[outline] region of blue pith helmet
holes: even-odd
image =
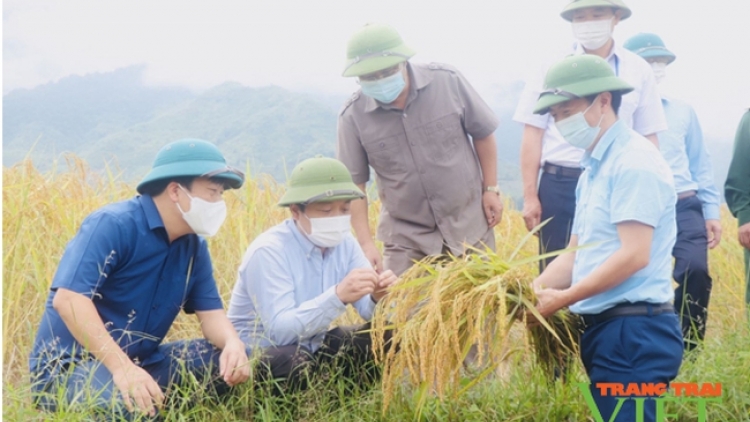
[[[214,143],[198,139],[183,139],[166,144],[157,154],[150,171],[137,186],[137,191],[141,194],[147,185],[157,181],[178,177],[205,177],[222,179],[229,188],[240,188],[244,181],[244,173],[227,165],[226,160]]]
[[[658,35],[651,33],[639,33],[626,41],[624,47],[645,59],[654,58],[663,58],[667,60],[667,64],[672,63],[676,58],[675,54],[666,48],[664,43]]]

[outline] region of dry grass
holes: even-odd
[[[357,396],[335,395],[341,384],[334,383],[326,387],[335,393],[318,389],[288,400],[304,402],[297,414],[281,407],[277,401],[243,396],[232,404],[195,409],[193,420],[221,421],[243,419],[266,420],[413,420],[419,417],[417,410],[426,402],[425,418],[432,420],[585,420],[589,414],[576,388],[561,384],[545,385],[540,371],[531,365],[532,337],[524,330],[513,329],[508,337],[493,335],[492,329],[507,333],[507,314],[519,301],[500,300],[511,285],[523,285],[535,274],[535,263],[526,260],[536,253],[535,241],[523,242],[527,235],[519,212],[508,208],[502,222],[495,230],[498,247],[496,258],[454,264],[458,267],[471,267],[462,283],[476,291],[423,309],[416,307],[418,296],[406,297],[411,305],[390,311],[395,314],[409,308],[432,315],[434,328],[414,329],[405,344],[422,335],[432,348],[421,351],[432,355],[410,363],[410,376],[417,376],[420,385],[451,393],[444,402],[406,386],[400,386],[385,416],[381,392],[364,392]],[[96,175],[83,162],[71,157],[59,172],[40,174],[27,162],[3,170],[3,415],[5,420],[48,419],[50,415],[38,415],[31,406],[28,393],[28,356],[58,262],[68,241],[74,236],[83,218],[102,205],[134,196],[136,183],[125,183],[115,174]],[[750,392],[747,381],[750,377],[750,334],[745,311],[742,251],[737,242],[736,221],[723,209],[724,241],[710,253],[710,267],[714,282],[706,344],[701,355],[683,365],[678,381],[724,382],[724,403],[709,408],[709,420],[749,420]],[[230,216],[216,237],[209,241],[219,290],[227,303],[244,250],[257,235],[286,218],[287,210],[274,206],[282,188],[268,179],[250,179],[242,189],[225,193]],[[511,387],[494,379],[480,383],[459,398],[454,394],[474,385],[457,371],[467,345],[484,339],[490,347],[483,351],[482,360],[495,361],[517,350],[505,371]],[[181,315],[169,334],[169,339],[197,337],[201,334],[194,317]],[[444,271],[428,283],[449,290],[459,271]],[[687,403],[677,408],[681,420],[694,420],[697,406]],[[377,218],[378,204],[373,203],[369,213],[373,229]],[[56,415],[55,420],[86,420],[79,415]],[[439,375],[437,385],[427,384],[421,377]],[[480,321],[489,317],[495,326],[485,329]],[[440,325],[465,328],[442,332]],[[183,420],[183,414],[173,414],[167,420]],[[507,340],[507,349],[491,342]],[[586,381],[579,371],[579,381]]]

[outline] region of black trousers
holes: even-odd
[[[675,310],[680,317],[685,349],[690,351],[704,338],[708,314],[707,310],[712,286],[712,279],[708,273],[707,250],[707,234],[701,201],[695,195],[678,201],[676,209],[677,229],[677,239],[672,253],[675,260],[673,275],[674,280],[679,284],[675,294]]]
[[[576,202],[575,193],[578,177],[570,177],[557,174],[555,175],[543,172],[540,179],[538,194],[542,209],[541,222],[553,218],[539,231],[539,253],[546,253],[566,248],[569,242],[575,211]],[[556,257],[551,257],[540,261],[540,273]]]
[[[375,364],[370,329],[372,325],[368,323],[358,327],[337,327],[327,332],[321,347],[313,353],[306,348],[296,344],[264,349],[258,369],[258,379],[262,381],[276,380],[283,390],[300,390],[306,388],[310,378],[321,373],[325,369],[334,370],[336,374],[352,380],[360,386],[366,386],[379,378],[380,372],[379,367]],[[390,333],[386,333],[386,339],[390,338]]]

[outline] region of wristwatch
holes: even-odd
[[[499,195],[500,195],[500,191],[499,186],[495,185],[496,186],[487,186],[485,189],[485,191],[489,192],[493,192]]]

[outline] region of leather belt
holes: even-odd
[[[546,173],[568,177],[578,178],[584,170],[580,168],[566,167],[557,165],[545,162],[542,167],[544,172]]]
[[[698,193],[694,190],[687,190],[689,191],[682,192],[678,194],[678,200],[680,200],[688,198],[696,195]]]
[[[646,302],[637,302],[635,303],[625,303],[617,305],[598,314],[581,314],[580,316],[583,321],[584,328],[599,324],[614,318],[630,316],[653,316],[665,313],[675,313],[673,304],[668,302],[659,304],[655,304]]]

